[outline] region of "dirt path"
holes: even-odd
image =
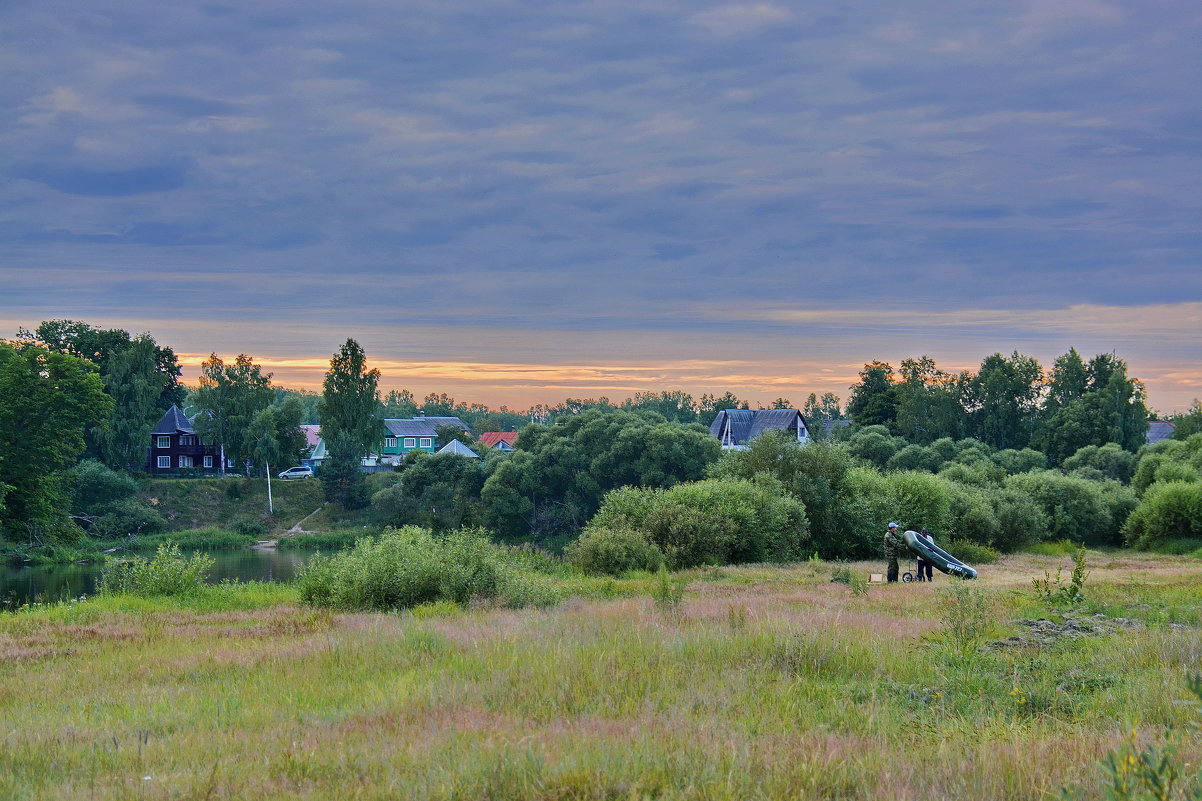
[[[317,533],[308,531],[302,528],[304,523],[319,512],[324,508],[324,503],[299,521],[284,533],[275,538],[270,539],[257,542],[251,547],[255,549],[271,549],[277,546],[279,538],[293,536],[297,534]]]

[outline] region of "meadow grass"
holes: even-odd
[[[1043,799],[1078,784],[1081,799],[1104,798],[1097,761],[1135,728],[1141,744],[1172,738],[1183,761],[1198,765],[1202,741],[1182,678],[1202,666],[1201,577],[1189,557],[1091,552],[1085,603],[1079,609],[1049,609],[1035,600],[1030,581],[1068,559],[1027,554],[1003,558],[970,587],[984,600],[968,613],[985,643],[1013,635],[1017,619],[1101,612],[1141,620],[1144,625],[1120,634],[1063,639],[1054,645],[982,650],[947,637],[951,579],[939,575],[933,585],[870,586],[862,595],[829,581],[832,564],[703,568],[675,575],[688,583],[682,603],[670,611],[655,602],[657,578],[650,574],[599,580],[565,574],[555,579],[570,598],[555,608],[516,610],[437,603],[394,614],[339,614],[303,607],[288,585],[217,585],[186,598],[148,599],[114,596],[0,614],[0,799],[737,799],[800,798],[895,799]],[[855,576],[882,571],[879,563],[851,563]]]

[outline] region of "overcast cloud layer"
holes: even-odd
[[[1018,349],[1049,363],[1072,344],[1087,355],[1115,349],[1148,384],[1154,407],[1183,407],[1202,392],[1202,92],[1202,8],[1196,2],[791,3],[623,2],[271,2],[195,5],[129,0],[7,3],[0,13],[0,171],[0,335],[54,316],[149,331],[184,354],[252,352],[292,383],[319,383],[322,364],[346,336],[356,336],[385,368],[386,384],[514,405],[649,388],[729,389],[762,400],[830,389],[842,395],[863,362],[929,353],[946,367],[971,367],[990,352]]]

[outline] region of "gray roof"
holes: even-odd
[[[191,421],[174,403],[158,422],[151,433],[152,435],[181,433],[190,434],[195,434]]]
[[[384,424],[392,436],[403,437],[432,437],[436,436],[435,425],[429,422],[430,418],[424,419],[384,419]]]
[[[1172,438],[1175,430],[1175,424],[1169,421],[1163,421],[1155,420],[1150,421],[1146,437],[1146,443],[1151,444]]]
[[[797,431],[799,424],[803,431],[808,431],[804,418],[797,409],[772,409],[762,410],[728,409],[720,411],[710,426],[711,434],[721,440],[728,421],[730,426],[730,439],[732,445],[743,445],[766,431],[773,430],[786,430]]]
[[[438,416],[428,416],[430,417],[402,418],[384,419],[385,426],[393,436],[409,436],[434,437],[438,426],[449,425],[454,426],[464,431],[471,431],[458,417]]]
[[[447,453],[459,455],[477,459],[481,457],[459,440],[453,439],[436,452],[439,454]]]

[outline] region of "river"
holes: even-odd
[[[5,564],[0,566],[0,605],[5,609],[11,609],[22,604],[38,600],[55,601],[92,595],[104,569],[104,564],[58,564],[25,566]],[[243,549],[209,551],[216,561],[208,577],[209,583],[217,583],[223,580],[285,582],[291,579],[312,555],[309,551],[278,551],[274,549]]]

